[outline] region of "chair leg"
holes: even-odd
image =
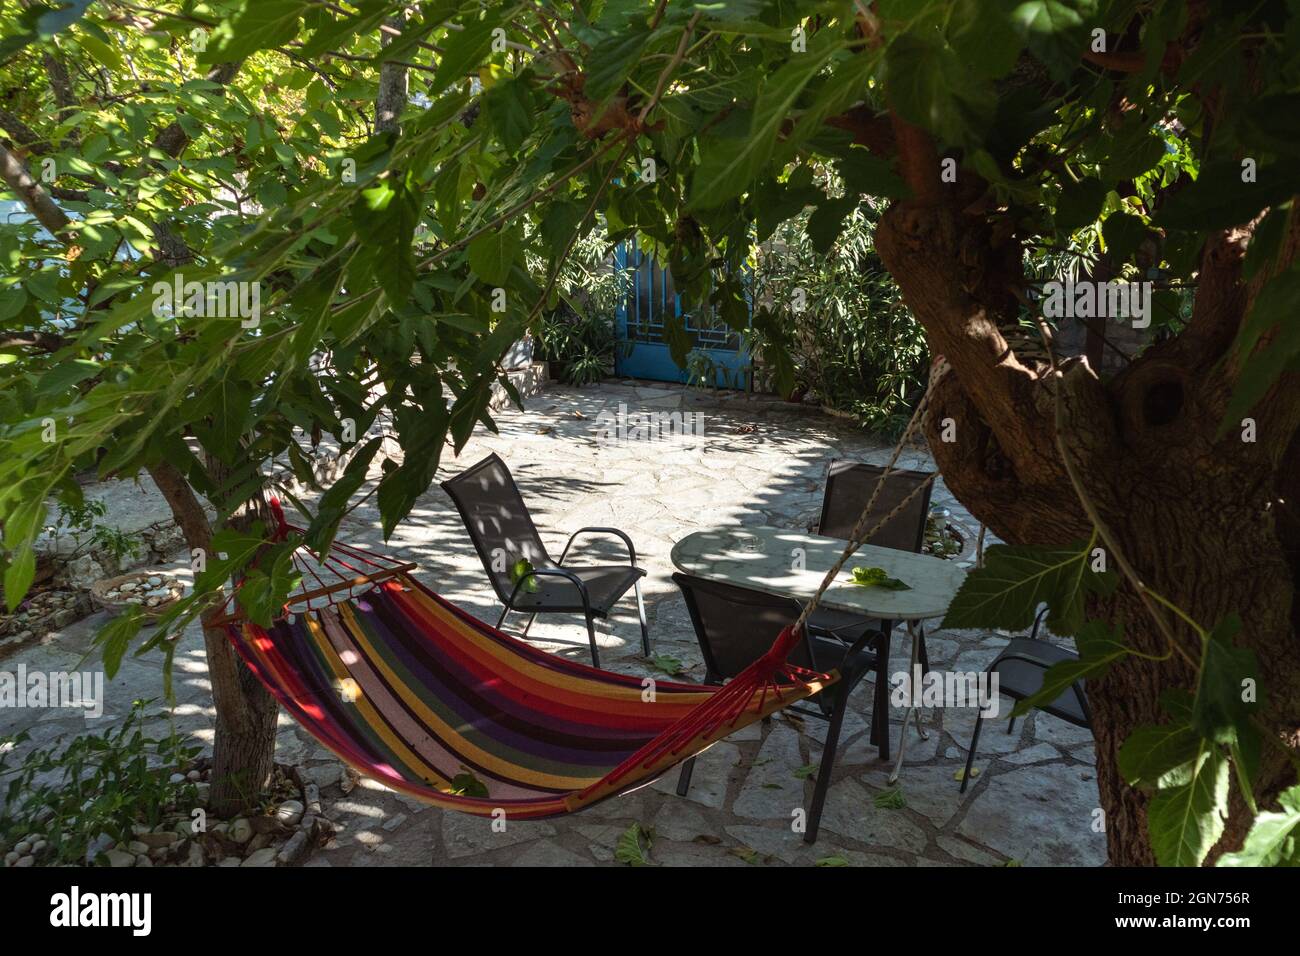
[[[691,756],[682,766],[676,790],[677,796],[684,797],[687,795],[690,785],[696,758]]]
[[[521,636],[526,638],[532,623],[536,620],[537,614],[533,612],[529,617],[522,632]]]
[[[634,584],[635,593],[639,617],[644,655],[649,658],[651,652],[645,610],[639,578]]]
[[[811,844],[816,842],[820,819],[834,766],[837,745],[843,718],[848,702],[848,695],[846,691],[839,695],[827,732],[821,763],[817,772],[817,779],[813,799],[808,818],[807,829],[804,835],[804,842]]]
[[[498,620],[496,627],[497,630],[501,630],[503,623],[511,609],[508,604],[503,607],[503,610]]]
[[[586,614],[586,624],[588,632],[592,658],[593,666],[598,668],[600,667],[596,637],[594,627],[593,618],[590,614]]]
[[[982,722],[982,711],[977,711],[977,715],[964,772],[960,788],[960,793],[965,793],[969,782],[972,766],[978,743]]]
[[[887,762],[890,758],[889,725],[889,697],[890,691],[888,671],[889,665],[889,648],[892,634],[883,633],[877,652],[875,675],[875,683],[870,734],[870,742],[878,747],[880,759]]]
[[[1013,733],[1015,725],[1016,720],[1013,716],[1010,720],[1008,725],[1007,734],[1010,735]]]

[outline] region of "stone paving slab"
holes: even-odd
[[[527,865],[548,866],[613,865],[620,837],[635,823],[651,832],[650,863],[693,866],[808,865],[837,856],[852,865],[1098,865],[1104,861],[1104,836],[1092,829],[1097,799],[1090,735],[1039,713],[1023,721],[1007,736],[1005,718],[990,723],[981,735],[976,778],[963,798],[954,775],[964,764],[974,712],[956,709],[927,711],[928,742],[909,729],[908,762],[901,779],[902,806],[883,799],[888,769],[868,740],[872,683],[865,680],[852,697],[818,843],[809,848],[791,825],[811,794],[826,725],[815,718],[779,718],[754,725],[716,745],[699,758],[688,797],[676,797],[676,770],[647,787],[568,817],[491,829],[491,820],[434,810],[367,780],[343,794],[340,763],[282,714],[276,741],[279,760],[304,763],[321,790],[325,815],[343,827],[309,865]],[[760,524],[804,530],[817,520],[826,466],[834,458],[853,458],[883,465],[891,450],[847,422],[774,401],[631,382],[582,389],[554,388],[496,416],[500,434],[476,433],[458,459],[444,461],[443,479],[494,451],[508,462],[548,546],[557,554],[571,532],[586,524],[621,526],[636,542],[655,653],[678,658],[682,680],[702,680],[705,673],[683,601],[671,580],[669,553],[675,541],[697,529]],[[494,623],[501,609],[452,504],[437,486],[418,500],[411,516],[385,545],[373,500],[347,516],[338,538],[384,550],[420,564],[420,578],[467,611]],[[629,412],[680,408],[704,415],[704,435],[695,441],[605,443],[597,439],[597,416],[625,404]],[[213,716],[201,636],[191,631],[179,642],[176,668],[176,723],[210,749]],[[661,674],[642,654],[634,604],[630,599],[597,628],[603,666],[629,674]],[[928,644],[935,664],[956,670],[982,667],[1006,642],[1008,634],[940,630],[929,621]],[[68,670],[80,660],[105,617],[97,614],[20,652],[29,669]],[[120,718],[135,697],[156,698],[163,694],[159,660],[128,658],[108,688],[107,713]],[[28,728],[42,744],[92,725],[80,714],[0,710],[0,735]],[[550,652],[585,661],[589,655],[582,621],[554,615],[534,623],[529,640]],[[973,538],[978,525],[938,480],[932,498]],[[618,543],[592,537],[588,560],[619,560]],[[890,650],[897,671],[906,667],[908,644],[900,634]],[[933,468],[923,449],[906,452],[904,467]],[[893,712],[889,732],[896,748],[902,713]]]

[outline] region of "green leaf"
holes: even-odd
[[[978,145],[991,125],[997,110],[997,99],[991,85],[977,76],[952,47],[948,46],[938,34],[924,24],[901,35],[888,46],[885,62],[885,91],[889,102],[900,115],[917,125],[934,132],[945,142],[972,146]]]
[[[1225,159],[1208,163],[1202,167],[1195,181],[1172,195],[1155,216],[1155,223],[1163,228],[1199,231],[1227,228],[1249,222],[1260,210],[1283,202],[1300,190],[1300,164],[1290,161],[1258,164],[1253,182],[1244,181],[1242,163],[1234,159]]]
[[[1141,218],[1124,212],[1115,212],[1106,218],[1102,226],[1102,236],[1106,245],[1106,250],[1116,262],[1125,262],[1131,258],[1147,235],[1147,227]]]
[[[498,139],[510,153],[517,152],[532,131],[534,124],[533,108],[528,93],[529,87],[526,79],[514,78],[496,84],[483,95],[483,109]]]
[[[348,501],[366,479],[368,468],[383,441],[382,437],[374,437],[356,451],[343,473],[322,497],[317,508],[317,513],[306,533],[306,544],[318,553],[324,554],[332,543],[339,522],[345,513]]]
[[[1148,829],[1152,847],[1158,866],[1199,866],[1223,833],[1226,816],[1230,769],[1227,761],[1212,745],[1202,741],[1184,783],[1159,790],[1152,798],[1147,809]]]
[[[883,198],[900,198],[909,194],[909,189],[888,160],[871,153],[864,149],[853,148],[847,157],[837,163],[836,168],[843,179],[848,192]]]
[[[37,395],[51,396],[60,394],[74,387],[80,383],[102,372],[102,366],[96,361],[85,359],[73,359],[64,361],[42,374],[36,390]]]
[[[868,587],[872,586],[884,588],[890,590],[912,590],[911,586],[898,579],[889,577],[883,568],[875,567],[866,567],[856,566],[851,569],[853,584]]]
[[[131,641],[139,632],[143,623],[143,615],[139,606],[131,606],[115,617],[98,632],[94,642],[100,647],[105,668],[105,675],[110,681],[114,678]]]
[[[1264,812],[1257,815],[1240,851],[1221,855],[1216,865],[1222,867],[1300,866],[1300,784],[1282,792],[1278,798],[1281,812]]]
[[[1096,221],[1102,209],[1109,187],[1099,179],[1088,177],[1078,182],[1068,181],[1064,184],[1057,204],[1055,218],[1058,229],[1063,233],[1071,233]]]
[[[1012,13],[1012,22],[1036,58],[1046,66],[1055,80],[1066,79],[1079,66],[1089,25],[1096,12],[1096,0],[1029,0],[1018,5]]]
[[[1232,640],[1242,625],[1237,615],[1229,615],[1215,627],[1205,642],[1192,715],[1192,725],[1201,736],[1219,743],[1231,743],[1237,739],[1238,729],[1245,726],[1255,705],[1245,702],[1243,685],[1248,681],[1258,687],[1255,655],[1252,651],[1234,646]]]
[[[698,209],[711,209],[742,193],[765,166],[770,158],[779,132],[805,86],[823,68],[840,44],[830,29],[817,33],[806,52],[792,58],[764,83],[756,99],[748,135],[741,137],[704,137],[699,144],[701,162],[692,179],[689,206]]]
[[[121,55],[108,43],[88,34],[80,34],[77,39],[81,46],[90,54],[92,58],[103,66],[111,70],[121,71],[125,68]]]
[[[875,794],[872,801],[875,807],[883,809],[904,809],[907,805],[901,788],[894,787]]]
[[[453,778],[448,792],[455,795],[484,798],[489,796],[488,788],[479,780],[473,772],[462,767],[462,771]]]
[[[270,627],[276,618],[280,616],[290,593],[298,587],[302,577],[295,571],[291,555],[297,543],[282,543],[269,549],[260,556],[259,565],[269,566],[269,573],[258,567],[250,569],[236,593],[237,602],[247,613],[250,620],[263,627]]]
[[[10,562],[4,573],[4,586],[7,608],[10,613],[14,612],[23,599],[35,576],[35,553],[29,544],[21,548],[10,558]]]
[[[652,831],[644,828],[638,823],[633,823],[619,838],[615,851],[615,861],[631,866],[646,866],[651,864],[648,854],[652,844]],[[645,836],[645,847],[642,846],[642,836]]]
[[[808,219],[807,230],[813,248],[820,256],[828,254],[843,231],[845,220],[857,206],[859,201],[855,194],[837,199],[828,199],[821,203]]]
[[[1300,300],[1300,267],[1293,267],[1272,277],[1258,294],[1233,346],[1234,353],[1242,364],[1228,408],[1219,427],[1220,436],[1231,428],[1239,427],[1242,419],[1267,392],[1288,365],[1300,352],[1300,322],[1294,321],[1294,303]],[[1260,339],[1276,329],[1276,333],[1264,348],[1258,348]]]
[[[1046,706],[1065,693],[1071,692],[1075,682],[1101,676],[1112,663],[1130,653],[1122,638],[1122,627],[1117,627],[1113,635],[1107,622],[1090,620],[1082,626],[1075,635],[1079,659],[1060,661],[1050,666],[1045,672],[1038,692],[1015,703],[1012,713],[1012,717],[1025,715],[1035,708]]]
[[[251,421],[252,415],[251,407],[254,391],[252,383],[241,377],[237,369],[220,380],[206,396],[201,397],[195,410],[203,417],[192,425],[196,435],[205,448],[225,462],[234,462],[241,457],[241,441]]]
[[[527,578],[527,582],[523,586],[524,591],[534,593],[539,590],[538,580],[535,576],[527,577],[536,570],[530,561],[521,557],[512,563],[508,569],[509,577],[512,586],[518,586],[520,581]]]
[[[627,29],[604,39],[594,45],[583,62],[584,74],[586,78],[583,92],[593,103],[602,104],[624,83],[630,71],[638,62],[652,35],[646,24],[631,23]]]
[[[432,97],[443,92],[448,86],[462,79],[482,62],[491,51],[492,31],[500,24],[500,13],[490,10],[481,19],[469,14],[461,21],[465,29],[458,32],[450,32],[444,42],[444,51],[438,64],[437,70],[429,86],[428,95]]]
[[[1116,581],[1113,572],[1093,572],[1089,564],[1091,557],[1089,544],[1065,548],[1044,548],[1029,546],[992,545],[985,553],[985,566],[969,572],[946,614],[943,626],[955,628],[983,628],[992,627],[1020,630],[1030,627],[1040,604],[1047,603],[1050,608],[1047,624],[1054,634],[1073,635],[1083,626],[1085,592],[1108,593]]]
[[[516,230],[504,227],[496,231],[484,233],[470,242],[467,251],[470,266],[481,279],[493,286],[504,287],[508,282],[513,265],[522,248],[521,236]]]
[[[1023,45],[1023,38],[1013,25],[1010,14],[1015,0],[956,0],[949,21],[949,43],[976,76],[985,79],[993,79],[1004,76],[1013,69]]]
[[[206,48],[197,58],[199,62],[208,64],[238,61],[260,50],[282,46],[298,37],[302,16],[312,5],[301,0],[245,0],[238,13],[218,26]]]
[[[680,676],[685,669],[685,664],[678,658],[671,655],[655,654],[650,659],[651,666],[660,671],[670,676]]]
[[[1118,755],[1118,765],[1121,775],[1131,786],[1153,788],[1171,785],[1170,775],[1176,771],[1185,770],[1198,756],[1202,742],[1199,736],[1188,723],[1175,721],[1167,724],[1142,726],[1134,730],[1121,746]]]
[[[417,499],[428,490],[438,467],[448,431],[448,415],[445,403],[431,400],[420,412],[408,414],[404,409],[397,414],[399,435],[404,459],[401,465],[384,475],[378,487],[377,498],[384,537],[387,541],[399,523],[409,514]]]

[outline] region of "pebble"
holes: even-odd
[[[307,854],[309,834],[307,830],[299,830],[286,842],[277,855],[277,862],[283,865],[292,865],[300,861]]]
[[[192,782],[199,782],[201,779],[201,773],[197,770],[191,770],[186,775],[186,779]]]
[[[112,849],[107,851],[106,855],[110,867],[118,868],[134,866],[136,861],[135,856],[125,851],[117,849]]]
[[[174,784],[180,784],[186,782],[186,777],[182,774],[178,773],[174,773],[169,776],[169,783]]]
[[[31,852],[33,843],[25,839],[15,845],[14,849],[20,856],[25,855]]]
[[[5,867],[14,866],[21,857],[21,855],[15,851],[11,851],[5,855],[4,860]]]
[[[360,779],[359,774],[350,767],[343,765],[340,771],[340,776],[339,783],[343,794],[348,795],[357,785]]]
[[[295,800],[286,800],[277,807],[275,814],[276,818],[283,823],[290,826],[296,825],[303,817],[305,810],[303,802]]]
[[[180,837],[175,832],[162,832],[154,833],[150,832],[138,836],[138,841],[150,848],[156,849],[161,848],[165,848],[176,842]]]
[[[241,844],[249,842],[253,836],[253,827],[250,821],[246,818],[240,817],[231,822],[228,833],[229,839],[236,843]]]
[[[205,866],[207,861],[206,854],[202,846],[196,842],[191,842],[189,848],[187,858],[181,865],[188,867],[201,867]]]
[[[151,846],[139,840],[134,840],[129,842],[126,848],[127,851],[137,856],[146,855]]]
[[[274,867],[277,853],[274,847],[266,847],[256,851],[244,860],[240,865],[244,867]]]
[[[153,862],[147,854],[140,854],[136,856],[135,865],[138,867],[153,867]]]
[[[20,858],[14,865],[15,868],[25,868],[35,866],[35,856],[27,855]]]
[[[236,867],[240,866],[242,862],[239,857],[231,856],[223,859],[216,865],[219,867]]]

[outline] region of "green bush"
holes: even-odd
[[[615,318],[620,303],[628,291],[627,279],[608,264],[610,246],[604,230],[595,230],[576,243],[572,254],[563,267],[558,281],[555,307],[544,312],[534,331],[537,357],[550,363],[554,375],[569,384],[581,386],[593,383],[608,375],[620,346]]]
[[[879,211],[868,199],[855,208],[846,219],[843,232],[827,250],[820,249],[819,232],[806,213],[779,226],[759,258],[755,270],[756,301],[768,302],[789,330],[796,391],[810,393],[824,406],[851,414],[867,428],[892,438],[900,434],[911,412],[911,402],[924,383],[928,351],[921,328],[904,305],[897,288],[874,251],[874,230]],[[800,309],[797,290],[803,290]]]
[[[46,844],[37,861],[41,863],[84,863],[88,849],[102,833],[116,841],[131,841],[133,824],[158,825],[170,807],[194,807],[198,802],[196,785],[190,781],[172,782],[172,775],[186,767],[201,749],[175,732],[157,738],[147,733],[145,708],[152,702],[137,700],[123,722],[100,735],[76,734],[64,748],[62,737],[49,748],[30,751],[15,766],[9,766],[9,754],[28,739],[26,732],[0,739],[0,783],[8,778],[4,791],[5,803],[0,815],[0,847],[8,849],[33,835]]]

